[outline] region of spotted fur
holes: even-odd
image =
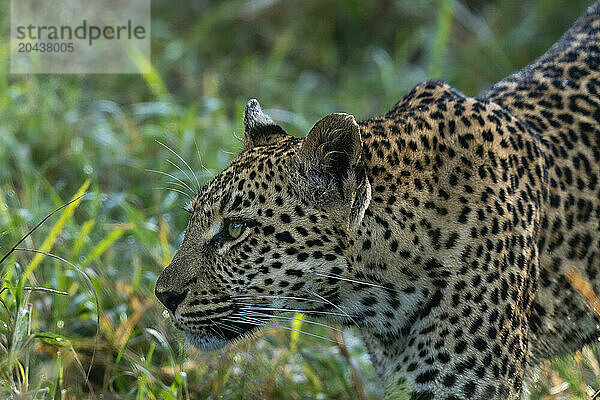
[[[519,399],[527,363],[575,351],[599,336],[600,320],[579,292],[573,289],[565,275],[569,267],[590,281],[596,290],[600,287],[600,8],[597,2],[542,58],[473,99],[439,81],[419,84],[385,115],[358,123],[348,114],[332,114],[319,121],[304,140],[291,137],[262,112],[256,100],[249,101],[246,111],[244,149],[225,170],[204,187],[193,202],[191,219],[182,246],[157,282],[156,295],[171,310],[175,324],[201,349],[216,349],[250,332],[280,309],[307,310],[307,314],[345,325],[359,325],[378,374],[388,382],[390,398],[402,391],[418,399]],[[243,222],[247,229],[236,239],[226,236],[225,226],[232,220]]]

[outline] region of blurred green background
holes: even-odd
[[[152,74],[143,75],[9,75],[8,1],[0,3],[0,171],[0,255],[4,253],[38,221],[81,189],[89,192],[85,199],[53,217],[20,247],[46,249],[78,265],[95,285],[101,308],[99,337],[95,340],[96,316],[95,296],[82,275],[67,264],[48,257],[32,261],[32,254],[18,250],[0,266],[0,398],[91,398],[90,391],[105,399],[161,398],[186,399],[376,399],[383,395],[356,331],[348,330],[341,337],[331,330],[296,321],[290,327],[330,338],[323,340],[284,329],[269,329],[224,354],[203,354],[186,350],[153,295],[154,281],[180,243],[188,216],[180,209],[188,200],[170,182],[172,178],[146,170],[155,169],[196,185],[172,164],[184,164],[158,141],[170,147],[191,165],[203,183],[222,169],[241,147],[235,135],[241,135],[243,106],[249,98],[258,98],[267,112],[293,135],[304,136],[320,116],[342,110],[362,119],[385,112],[414,85],[429,78],[441,78],[471,96],[541,55],[592,2],[588,0],[444,0],[410,1],[275,0],[152,1]],[[600,353],[596,347],[534,367],[528,391],[531,399],[587,398],[600,383]],[[83,379],[97,348],[91,367],[90,389]],[[32,290],[38,287],[52,288],[61,294]]]

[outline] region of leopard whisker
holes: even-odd
[[[328,300],[324,297],[312,291],[307,292],[321,299],[327,303],[334,307],[344,314],[355,324],[357,328],[360,328],[357,322],[345,311],[339,306]]]
[[[239,315],[237,316],[231,315],[223,318],[221,319],[232,323],[251,324],[257,326],[265,326],[265,324],[269,320],[261,317],[245,316]]]
[[[206,176],[210,176],[214,175],[214,172],[212,172],[202,163],[202,159],[198,145],[196,140],[194,137],[194,143],[199,161],[200,162],[200,166],[204,171],[206,175]]]
[[[254,312],[252,314],[244,312],[242,313],[237,313],[237,315],[243,316],[250,315],[262,317],[273,318],[277,319],[290,320],[301,321],[308,324],[316,325],[334,330],[335,331],[341,332],[343,331],[327,324],[317,322],[294,317],[280,316]]]
[[[147,172],[150,172],[160,174],[171,178],[178,182],[182,185],[188,190],[191,192],[189,193],[193,195],[195,194],[192,188],[188,185],[182,180],[178,178],[171,174],[161,171],[150,169],[146,169]]]
[[[314,272],[315,275],[334,279],[337,279],[350,282],[355,283],[361,284],[369,286],[376,287],[388,290],[394,290],[378,284],[377,284],[369,282],[361,281],[349,278],[347,278],[337,275],[328,274],[324,274],[316,272]]]
[[[164,144],[157,140],[155,141],[164,147],[176,156],[179,160],[183,162],[184,164],[192,174],[193,175],[197,185],[197,189],[199,190],[201,186],[197,177],[195,173],[191,168],[187,162],[176,152],[168,146]],[[186,173],[180,168],[173,163],[171,161],[171,165],[172,164],[175,166],[191,181],[188,174]],[[169,161],[170,163],[170,160],[166,160]]]
[[[239,334],[243,333],[243,330],[239,328],[226,324],[222,322],[216,321],[211,320],[211,322],[215,324],[218,327],[222,327],[227,330],[231,331],[231,332]],[[221,336],[224,338],[224,335]]]
[[[239,299],[246,300],[262,298],[284,299],[305,301],[314,302],[319,302],[323,303],[325,301],[322,301],[314,299],[310,299],[301,297],[287,296],[265,295],[258,295],[256,296],[246,296],[232,297],[235,299]]]
[[[236,305],[247,306],[265,306],[265,307],[270,305],[270,304],[266,302],[252,303],[241,302],[237,302]]]
[[[268,320],[262,317],[261,317],[249,315],[242,315],[238,314],[234,315],[230,315],[221,319],[226,319],[231,322],[236,322],[249,321],[260,322],[260,323],[269,321]]]
[[[174,185],[179,187],[183,189],[187,189],[187,187],[180,183],[175,181],[169,181],[168,184],[170,185]],[[190,194],[192,194],[191,192]]]
[[[337,316],[347,316],[347,314],[333,312],[313,310],[297,309],[278,308],[272,307],[264,307],[260,306],[256,307],[250,304],[239,309],[243,310],[270,311],[291,312],[296,312],[308,314],[319,314]]]
[[[253,325],[270,328],[277,328],[296,332],[317,338],[334,343],[337,343],[333,340],[325,337],[301,330],[287,327],[278,325],[274,325],[263,323],[257,323],[249,320],[243,319],[235,320],[229,319],[229,317],[222,318],[231,322],[240,322]]]
[[[242,143],[243,143],[244,139],[238,135],[237,135],[235,131],[234,130],[233,135],[236,139]]]
[[[219,332],[211,326],[209,326],[210,330],[213,331],[216,335],[220,337],[224,340],[226,340],[225,336],[219,327],[217,327],[219,330]],[[216,322],[211,319],[208,320],[212,321],[210,322],[216,325],[215,323]]]
[[[180,167],[172,161],[170,159],[166,159],[167,162],[177,169],[183,174],[184,174],[186,178],[187,178],[190,183],[190,185],[192,181],[189,175]]]
[[[181,194],[185,196],[191,200],[193,200],[192,197],[188,194],[178,189],[170,187],[155,187],[154,189],[160,190],[164,190],[176,192]]]

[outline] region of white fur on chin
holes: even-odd
[[[189,332],[185,332],[185,337],[187,342],[188,342],[201,351],[208,352],[220,350],[228,344],[228,341],[222,338],[217,337],[213,336],[199,336]]]

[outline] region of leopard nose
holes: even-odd
[[[163,291],[159,291],[158,286],[156,286],[155,293],[156,297],[160,300],[163,305],[173,313],[175,312],[178,306],[185,298],[187,294],[187,290],[183,292],[178,292],[170,290]]]

